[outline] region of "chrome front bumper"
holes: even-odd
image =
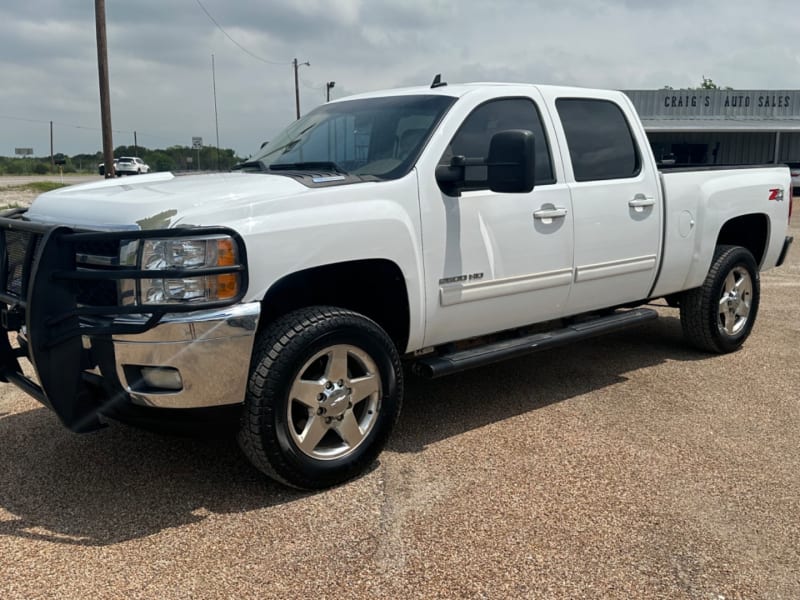
[[[249,373],[250,362],[260,311],[260,304],[256,302],[208,311],[165,315],[157,326],[143,333],[132,335],[114,335],[112,339],[118,380],[134,404],[165,408],[199,408],[241,403],[244,399]],[[178,370],[182,384],[179,390],[156,389],[145,384],[139,374],[143,366]],[[116,320],[121,323],[136,322],[131,317]],[[90,337],[83,340],[85,346],[93,344]]]

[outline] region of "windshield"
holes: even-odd
[[[324,104],[290,125],[247,163],[261,162],[268,170],[311,169],[324,169],[355,175],[369,175],[384,179],[399,178],[409,171],[433,129],[456,98],[439,95],[413,95],[363,99]]]

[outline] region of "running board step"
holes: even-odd
[[[435,378],[539,351],[558,347],[604,334],[626,329],[658,318],[658,314],[654,309],[638,308],[606,316],[595,318],[560,329],[487,344],[482,346],[440,355],[420,358],[414,365],[414,370],[417,374],[430,378]]]

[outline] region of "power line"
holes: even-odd
[[[51,120],[37,119],[5,115],[0,115],[0,119],[5,119],[12,120],[35,123],[42,123],[46,124],[51,122]],[[100,131],[101,128],[62,122],[52,121],[53,125],[57,125],[77,129],[82,129],[96,131]],[[124,130],[113,130],[117,133],[132,133]]]
[[[250,56],[264,63],[275,65],[284,65],[291,64],[290,61],[279,62],[266,59],[255,54],[243,46],[230,35],[209,12],[200,0],[196,0],[196,2],[207,16],[225,36],[241,50]]]
[[[51,121],[54,125],[76,129],[94,131],[101,131],[101,128],[76,124],[55,121]],[[27,122],[36,123],[48,124],[51,120],[36,119],[6,115],[0,115],[0,119],[4,119]],[[136,130],[139,135],[143,135],[152,138],[167,141],[171,141],[173,140],[158,135]],[[124,134],[133,134],[135,130],[111,130],[115,133]]]
[[[13,120],[30,122],[39,123],[47,123],[50,121],[33,119],[4,115],[0,115],[0,118],[5,119]]]

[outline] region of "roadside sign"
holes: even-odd
[[[203,142],[202,137],[192,137],[192,148],[196,150],[198,150],[202,149]]]
[[[21,156],[33,155],[33,149],[31,148],[15,148],[15,155],[23,155]]]

